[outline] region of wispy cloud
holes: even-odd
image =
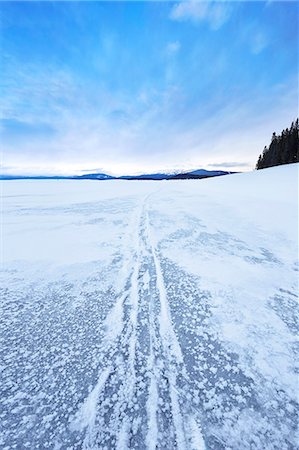
[[[166,47],[166,51],[167,55],[171,55],[170,56],[175,54],[180,50],[181,46],[180,42],[178,41],[172,41],[174,42],[169,42]]]
[[[33,173],[77,173],[97,171],[121,174],[126,172],[135,173],[142,171],[154,171],[178,167],[186,170],[204,167],[224,168],[240,170],[253,167],[260,151],[268,142],[274,129],[279,130],[288,125],[290,113],[295,110],[294,92],[289,92],[288,85],[273,92],[274,104],[262,97],[253,100],[245,94],[237,100],[232,100],[229,105],[224,105],[212,114],[203,117],[201,104],[184,114],[180,113],[179,106],[183,99],[181,90],[170,86],[168,90],[150,90],[145,94],[146,102],[135,102],[132,98],[116,93],[95,92],[95,98],[102,98],[103,102],[100,109],[96,108],[88,90],[84,93],[66,73],[62,78],[68,79],[72,90],[78,91],[78,97],[72,96],[71,105],[68,101],[67,83],[56,84],[55,98],[61,98],[60,107],[55,109],[48,99],[46,88],[38,96],[41,105],[48,101],[49,110],[40,118],[40,109],[35,99],[35,110],[15,110],[14,100],[8,109],[12,115],[27,123],[37,123],[43,120],[44,125],[55,131],[50,135],[46,134],[27,139],[22,135],[19,142],[9,139],[4,142],[4,163],[10,167],[6,172]],[[23,86],[25,92],[37,98],[33,88],[36,84],[32,78],[30,86]],[[44,81],[48,86],[45,66]],[[28,106],[28,97],[23,96],[23,100]],[[49,70],[49,77],[53,80],[52,70]],[[115,112],[116,104],[121,112]],[[123,121],[123,113],[127,117]]]
[[[297,70],[296,57],[298,48],[291,39],[297,33],[296,20],[292,21],[292,7],[273,6],[266,8],[262,5],[237,2],[215,2],[148,4],[147,9],[155,20],[149,20],[143,9],[132,4],[124,15],[124,6],[117,2],[98,3],[71,2],[70,6],[59,2],[46,2],[42,8],[35,3],[23,5],[21,1],[12,7],[6,1],[5,8],[11,12],[10,20],[3,32],[5,39],[4,65],[1,74],[3,81],[1,100],[3,117],[1,149],[6,170],[30,173],[81,173],[101,170],[116,173],[167,170],[172,168],[185,169],[216,167],[231,168],[239,161],[239,167],[254,167],[258,155],[271,138],[272,132],[287,127],[297,114],[298,104]],[[275,58],[265,51],[265,58],[256,58],[256,54],[274,43],[280,43],[276,47]],[[26,18],[26,39],[24,39],[24,22]],[[221,26],[230,19],[230,26]],[[37,33],[42,42],[36,40]]]
[[[238,168],[242,167],[243,168],[247,168],[247,169],[251,167],[251,164],[246,162],[228,161],[227,162],[223,162],[217,163],[208,164],[208,167],[215,168]]]
[[[250,42],[251,50],[253,54],[258,54],[260,53],[268,46],[269,42],[267,37],[266,34],[261,31],[256,31],[252,36],[249,42]]]
[[[178,21],[184,21],[189,20],[194,23],[198,23],[206,21],[210,25],[210,29],[217,30],[229,19],[231,12],[231,7],[229,3],[223,2],[214,2],[202,1],[198,2],[192,1],[185,1],[178,4],[175,4],[172,9],[170,15],[170,19]]]

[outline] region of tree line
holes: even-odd
[[[256,169],[261,169],[274,166],[298,162],[299,158],[299,146],[298,123],[298,119],[294,122],[292,122],[291,127],[284,130],[278,136],[274,131],[269,147],[265,146],[263,153],[259,157],[256,165]]]

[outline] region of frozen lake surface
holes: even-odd
[[[146,449],[280,450],[297,448],[298,404],[298,313],[297,280],[298,273],[297,202],[298,164],[206,180],[174,181],[7,181],[2,183],[3,211],[3,262],[1,276],[1,370],[0,449]]]

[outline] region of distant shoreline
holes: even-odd
[[[131,175],[125,175],[117,177],[112,176],[104,174],[92,174],[76,176],[33,176],[11,175],[0,175],[0,180],[6,180],[4,181],[15,180],[95,180],[99,181],[118,180],[146,180],[156,181],[163,180],[188,179],[201,179],[214,177],[227,175],[236,173],[240,172],[218,171],[207,171],[203,169],[190,172],[186,172],[174,174],[165,174],[161,173],[153,174]]]

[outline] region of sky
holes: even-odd
[[[298,3],[273,1],[171,2],[129,2],[0,2],[1,20],[1,149],[3,174],[48,175],[57,174],[61,175],[103,172],[115,175],[198,169],[245,171],[253,169],[259,154],[270,142],[273,131],[279,132],[288,127],[298,114]]]

